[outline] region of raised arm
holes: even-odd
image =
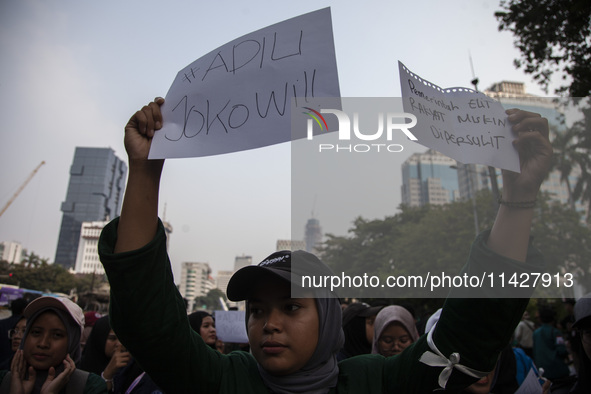
[[[147,160],[154,132],[162,127],[162,115],[159,107],[164,103],[164,98],[157,98],[135,113],[130,119],[125,127],[125,134],[124,141],[129,160],[129,176],[122,208],[114,252],[119,253],[137,249],[145,245],[154,238],[157,229],[158,217],[158,199],[160,179],[164,160]]]
[[[552,155],[552,148],[549,141],[548,121],[537,114],[520,110],[512,109],[507,111],[509,121],[513,124],[513,130],[517,138],[514,142],[520,157],[521,173],[503,170],[503,192],[501,204],[487,243],[490,249],[503,256],[525,262],[530,234],[530,229],[534,212],[534,205],[540,186],[544,180],[550,168]]]

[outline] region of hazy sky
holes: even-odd
[[[0,207],[5,204],[42,159],[47,163],[0,219],[0,241],[15,241],[53,262],[61,220],[60,203],[65,200],[70,167],[76,146],[111,147],[119,157],[126,160],[123,144],[123,126],[134,112],[157,95],[164,96],[178,71],[194,60],[230,40],[262,27],[331,5],[341,94],[346,97],[387,97],[400,95],[397,66],[398,59],[423,77],[443,87],[470,86],[472,76],[469,59],[470,52],[481,90],[500,80],[525,81],[529,93],[542,94],[530,77],[513,67],[513,59],[518,56],[510,33],[499,33],[494,15],[499,2],[485,0],[409,1],[308,1],[290,2],[268,1],[98,1],[0,1]],[[214,270],[232,269],[235,255],[248,254],[257,262],[274,250],[276,240],[291,238],[290,144],[213,157],[169,160],[165,166],[160,205],[161,216],[166,203],[166,219],[174,228],[169,249],[178,283],[181,261],[208,261]],[[309,201],[296,202],[308,212],[314,211],[321,224],[329,202],[314,198],[311,190]],[[401,153],[392,167],[392,188],[396,195],[393,207],[399,205],[401,176],[398,162],[410,157],[411,151]],[[372,218],[370,207],[360,202],[359,214]],[[301,233],[292,236],[301,239],[306,217],[301,217]],[[324,227],[325,233],[342,231]]]

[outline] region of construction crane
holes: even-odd
[[[3,214],[18,196],[39,170],[45,163],[45,161],[42,161],[31,173],[27,178],[25,181],[8,201],[5,205],[0,212],[0,218]]]

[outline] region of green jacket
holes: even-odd
[[[138,250],[117,254],[113,253],[117,235],[118,218],[104,228],[99,241],[99,253],[111,286],[110,314],[112,327],[123,344],[128,348],[144,369],[163,390],[169,393],[262,393],[269,392],[259,374],[256,361],[249,353],[239,352],[223,355],[205,345],[200,336],[191,329],[183,300],[175,285],[166,249],[165,233],[161,222],[154,240]],[[460,354],[460,364],[479,371],[490,371],[495,366],[499,352],[507,345],[529,299],[472,299],[448,298],[433,337],[436,347],[448,358],[454,352]],[[378,355],[365,355],[343,360],[339,365],[338,385],[330,390],[334,393],[428,393],[439,388],[438,379],[444,367],[431,367],[418,360],[430,349],[425,335],[399,355],[388,358]],[[494,254],[486,246],[482,235],[472,247],[470,262],[486,266],[497,264],[514,265],[518,263]],[[454,369],[446,385],[450,393],[456,391],[478,380]]]

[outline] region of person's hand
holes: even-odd
[[[50,367],[48,371],[48,375],[44,383],[41,388],[41,394],[58,394],[67,384],[76,367],[74,362],[68,354],[63,362],[64,366],[64,370],[56,376],[56,372],[54,367]]]
[[[24,357],[22,348],[15,353],[15,354],[11,364],[11,374],[10,393],[15,394],[28,394],[33,391],[36,374],[34,368],[30,367],[28,369],[29,374],[27,378],[27,364]]]
[[[147,159],[152,139],[156,130],[161,129],[163,120],[160,107],[164,102],[163,98],[158,97],[152,102],[146,105],[132,116],[125,127],[125,134],[124,143],[130,160],[143,160]]]
[[[105,368],[103,372],[103,378],[108,380],[112,380],[114,375],[116,374],[117,370],[128,365],[131,359],[131,355],[126,349],[121,346],[117,346],[108,364]]]
[[[513,143],[519,153],[521,173],[503,170],[503,200],[510,201],[530,201],[535,200],[538,191],[550,168],[553,152],[549,139],[549,129],[547,119],[542,117],[538,114],[516,109],[511,109],[506,111],[516,137]]]

